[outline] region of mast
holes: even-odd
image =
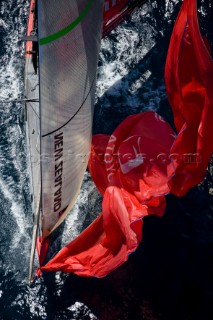
[[[28,277],[28,281],[30,282],[32,278],[36,244],[37,239],[41,205],[41,198],[40,153],[40,114],[39,91],[38,64],[38,48],[37,25],[37,0],[31,0],[30,7],[30,12],[28,24],[27,36],[22,40],[26,41],[26,54],[25,77],[25,89],[26,103],[25,108],[26,112],[26,131],[30,168],[30,176],[32,200],[32,209],[34,216],[32,238]]]

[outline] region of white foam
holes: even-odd
[[[8,215],[12,214],[15,220],[16,224],[16,228],[13,230],[11,230],[12,234],[12,242],[10,246],[10,251],[16,249],[21,243],[22,251],[23,253],[25,246],[26,242],[29,243],[30,239],[29,235],[25,232],[27,227],[30,227],[27,223],[25,213],[25,209],[23,206],[22,199],[20,195],[15,196],[12,190],[13,185],[14,187],[14,182],[12,178],[13,177],[8,176],[3,178],[1,176],[0,179],[0,189],[4,196],[4,200],[8,201]],[[28,244],[27,247],[28,249]]]
[[[166,0],[165,11],[165,16],[168,20],[169,19],[174,11],[175,4],[176,6],[179,2],[179,0]]]
[[[138,64],[151,49],[155,44],[150,27],[145,22],[140,25],[137,21],[143,20],[143,16],[146,16],[150,9],[150,6],[144,6],[143,9],[137,11],[132,15],[131,19],[135,24],[134,29],[132,28],[130,29],[125,23],[119,26],[112,34],[116,34],[116,41],[110,38],[105,38],[102,40],[100,57],[101,65],[98,69],[98,74],[97,87],[96,91],[97,97],[100,97],[110,88],[117,82],[124,77]],[[146,34],[141,33],[141,26],[146,29]],[[117,89],[112,94],[116,94]],[[124,85],[123,81],[121,85]]]
[[[87,319],[94,320],[98,320],[98,319],[91,311],[86,305],[81,302],[74,302],[76,303],[69,307],[67,309],[73,312],[74,319],[79,319],[79,315],[82,314],[82,310],[84,310],[84,315],[87,316]]]
[[[136,81],[132,83],[129,89],[129,93],[130,91],[133,95],[136,91],[137,93],[137,90],[141,88],[146,81],[150,78],[151,74],[150,70],[146,70],[140,77],[136,79]]]
[[[11,307],[19,306],[20,308],[25,310],[29,307],[30,313],[34,316],[39,317],[39,319],[47,319],[47,315],[45,307],[46,295],[46,289],[42,289],[44,290],[43,294],[41,294],[41,287],[38,283],[36,286],[32,287],[28,287],[25,293],[23,295],[23,292],[19,293],[15,299],[11,304]]]
[[[8,212],[8,222],[12,220],[12,229],[8,229],[8,239],[11,238],[9,251],[4,253],[6,258],[9,254],[8,260],[12,264],[21,269],[25,264],[29,255],[29,248],[31,240],[29,234],[30,224],[30,220],[27,216],[23,194],[23,190],[26,186],[26,168],[25,168],[23,136],[19,123],[21,117],[19,115],[22,111],[23,106],[16,104],[0,102],[0,109],[1,117],[0,124],[3,129],[4,139],[0,145],[0,190],[3,195],[4,207]],[[14,1],[1,1],[0,10],[2,17],[0,20],[0,26],[7,32],[1,41],[3,42],[4,46],[3,54],[0,58],[0,101],[5,100],[14,100],[23,94],[23,79],[24,61],[22,58],[24,54],[24,44],[20,44],[20,38],[24,32],[23,21],[28,16],[28,3],[23,0],[17,0],[15,4]],[[19,176],[17,180],[13,175]]]
[[[0,58],[0,86],[1,90],[0,95],[0,100],[17,99],[23,91],[23,82],[20,80],[23,79],[23,61],[21,58],[24,53],[24,44],[20,45],[20,37],[24,31],[23,24],[23,20],[27,15],[27,6],[26,1],[22,0],[17,0],[17,4],[15,6],[13,1],[3,1],[1,4],[0,10],[3,17],[0,21],[0,23],[7,32],[3,40],[4,42],[4,49],[5,53]],[[17,17],[13,16],[16,12]],[[0,106],[0,112],[2,107]],[[12,4],[15,8],[13,9]],[[3,109],[5,106],[3,104]]]

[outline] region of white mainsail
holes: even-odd
[[[40,89],[41,144],[41,185],[42,227],[45,234],[54,229],[64,218],[67,213],[63,211],[74,202],[78,194],[86,168],[89,153],[92,124],[96,74],[98,56],[101,36],[103,4],[103,0],[68,0],[58,1],[38,0],[39,59]]]
[[[41,209],[42,225],[42,236],[46,237],[61,223],[73,205],[79,192],[87,165],[90,148],[97,66],[102,30],[103,0],[38,0],[32,26],[38,28],[38,47],[39,51],[38,76],[35,71],[35,53],[32,48],[26,59],[25,83],[26,99],[34,99],[26,103],[27,117],[27,132],[30,155],[31,173],[33,200],[33,208],[37,222],[38,213]],[[31,0],[31,15],[34,5],[35,0]],[[35,16],[38,16],[38,26],[35,22]],[[39,103],[34,100],[39,98]],[[28,37],[30,31],[28,26]]]

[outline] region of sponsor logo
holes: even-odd
[[[107,178],[109,182],[116,171],[116,168],[117,164],[114,160],[114,151],[116,143],[117,137],[116,137],[113,135],[111,135],[108,143],[104,157],[105,165],[106,163]]]
[[[62,199],[62,190],[63,178],[62,180],[63,174],[63,132],[60,133],[54,136],[54,151],[55,167],[55,171],[54,184],[55,188],[54,199],[54,212],[56,212],[60,210],[61,209]]]

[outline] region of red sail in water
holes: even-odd
[[[142,238],[142,217],[152,214],[162,216],[165,208],[165,199],[163,195],[169,192],[167,183],[169,178],[173,173],[173,168],[168,154],[175,138],[172,128],[158,115],[152,112],[146,112],[126,118],[117,128],[111,136],[99,135],[93,137],[93,145],[89,165],[92,176],[97,186],[103,195],[102,214],[84,231],[73,241],[62,249],[56,256],[43,267],[40,271],[56,271],[73,272],[79,275],[100,277],[104,276],[126,261],[129,254],[136,250]]]
[[[168,97],[173,111],[175,124],[179,134],[171,150],[171,154],[176,170],[175,176],[170,181],[171,192],[178,196],[182,196],[192,187],[202,181],[205,175],[207,166],[213,151],[213,128],[212,124],[213,118],[213,62],[210,53],[208,43],[200,34],[197,15],[196,0],[185,0],[179,13],[172,35],[168,52],[165,70],[165,78]]]

